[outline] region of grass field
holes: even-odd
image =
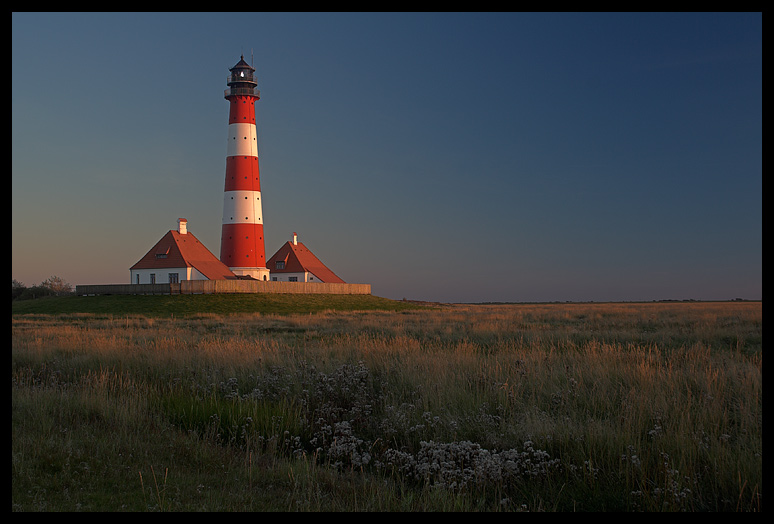
[[[128,302],[48,299],[47,310],[15,304],[12,317],[12,510],[17,511],[454,511],[762,511],[762,306],[761,302],[604,304],[446,305],[430,308],[373,297],[368,304],[291,301],[268,305],[269,297],[222,296],[216,299],[201,296],[129,298]]]
[[[327,310],[390,310],[397,311],[419,307],[411,302],[391,300],[372,295],[281,294],[209,294],[187,295],[118,295],[46,297],[42,299],[13,301],[12,314],[31,314],[35,313],[50,314],[85,313],[119,315],[136,314],[157,317],[181,316],[202,313],[223,314],[246,313],[272,314],[315,313]]]

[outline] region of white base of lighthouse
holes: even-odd
[[[231,267],[229,268],[236,276],[246,276],[251,277],[257,280],[267,281],[270,280],[270,270],[266,268],[254,268],[246,267],[242,268],[236,267]]]

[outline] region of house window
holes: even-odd
[[[167,257],[167,253],[158,253],[154,256],[158,259],[166,259]]]
[[[285,269],[285,262],[283,261],[276,261],[275,265],[276,265],[275,269],[280,270]]]
[[[272,277],[272,281],[276,281],[279,279],[276,277]]]
[[[288,281],[291,282],[296,282],[298,281],[298,277],[294,277],[296,276],[292,277],[289,277]]]
[[[140,275],[138,274],[136,274],[136,284],[140,284]]]
[[[179,281],[179,274],[177,273],[169,273],[169,283],[178,283]]]
[[[155,280],[156,275],[152,273],[150,275],[150,282],[151,284],[155,284],[156,283]]]

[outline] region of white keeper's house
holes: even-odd
[[[326,266],[302,243],[298,241],[298,236],[294,232],[293,240],[285,243],[266,263],[267,267],[270,271],[271,281],[280,281],[315,282],[330,283],[343,283],[345,282]]]
[[[253,279],[245,276],[237,276],[188,230],[186,218],[179,218],[177,230],[170,230],[136,263],[130,269],[130,283],[135,284],[178,283],[185,280]],[[285,243],[266,263],[272,281],[336,283],[345,283],[302,243],[298,241],[298,236],[294,232],[293,240]]]
[[[187,229],[187,222],[186,218],[179,218],[177,230],[170,230],[135,264],[130,269],[131,284],[176,283],[185,280],[202,280],[235,279],[238,278],[229,268],[216,257],[191,233]]]

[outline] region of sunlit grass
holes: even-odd
[[[14,510],[479,510],[762,511],[762,303],[728,303],[583,304],[462,306],[398,311],[323,311],[313,314],[196,314],[183,317],[109,314],[17,315],[12,316],[12,494]]]

